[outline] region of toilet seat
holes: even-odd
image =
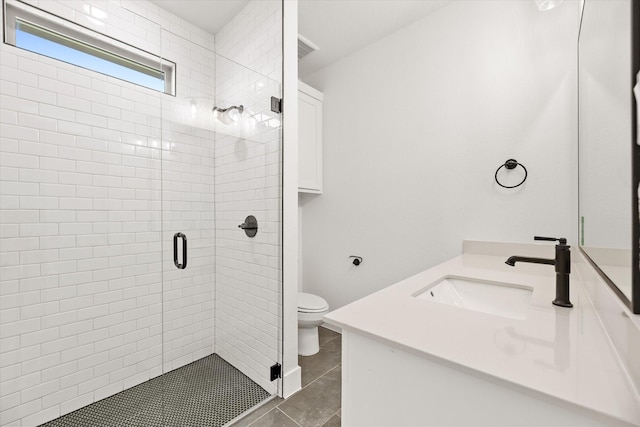
[[[316,295],[305,293],[298,293],[298,311],[305,313],[317,313],[322,312],[328,310],[328,303],[322,298]]]

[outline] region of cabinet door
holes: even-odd
[[[315,96],[310,96],[308,88],[306,91],[301,84],[299,92],[299,192],[318,193],[322,193],[322,99],[318,99],[319,92],[313,90]]]

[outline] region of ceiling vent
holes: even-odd
[[[298,35],[298,60],[299,60],[318,49],[318,47],[307,39],[300,35]]]

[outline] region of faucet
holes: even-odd
[[[567,242],[566,238],[555,238],[534,236],[534,240],[545,241],[559,241],[555,248],[555,259],[535,258],[530,257],[514,256],[509,257],[505,263],[514,267],[516,262],[523,262],[543,264],[554,265],[556,274],[556,296],[552,303],[557,306],[570,308],[574,306],[569,299],[569,280],[571,260],[570,246],[566,244]]]

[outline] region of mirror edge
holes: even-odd
[[[638,138],[638,112],[636,99],[632,95],[632,142],[632,216],[633,220],[632,229],[632,282],[631,299],[629,307],[634,314],[640,314],[640,214],[639,210],[640,172],[640,141]],[[640,84],[640,78],[637,82],[636,78],[640,70],[640,4],[636,1],[631,1],[631,28],[632,36],[631,45],[632,81],[635,84]]]
[[[631,132],[631,154],[632,184],[631,188],[632,208],[632,286],[630,298],[621,291],[616,285],[587,253],[579,243],[578,245],[579,251],[618,297],[634,314],[640,314],[640,192],[640,141],[638,134],[638,106],[640,99],[636,102],[635,93],[631,98],[632,127]],[[640,2],[631,0],[631,62],[632,84],[640,84],[640,78],[636,79],[640,70]],[[582,2],[578,39],[579,45],[585,2]]]

